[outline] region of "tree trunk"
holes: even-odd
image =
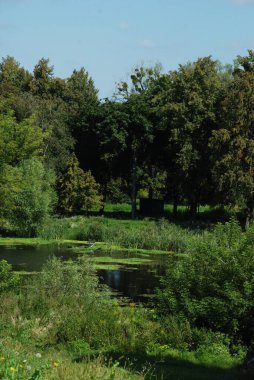
[[[137,176],[136,160],[136,156],[134,152],[133,158],[132,169],[132,192],[131,196],[132,206],[132,211],[131,215],[132,219],[135,219],[136,217],[136,194]]]
[[[107,190],[107,186],[108,182],[103,186],[103,190],[102,194],[103,198],[103,202],[99,212],[100,215],[104,215],[105,204],[106,202]]]
[[[197,215],[197,206],[198,208],[197,203],[196,201],[191,201],[190,206],[190,213],[191,217],[195,218]]]
[[[173,203],[173,219],[177,219],[177,215],[178,201],[178,197],[176,196],[174,196]]]
[[[249,206],[251,205],[247,206],[245,214],[245,229],[247,229],[248,228],[250,223],[253,219],[254,215],[254,211],[253,206]]]

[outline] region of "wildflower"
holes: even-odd
[[[27,365],[26,368],[29,372],[32,368],[30,365]]]
[[[38,358],[41,358],[42,357],[41,353],[37,353],[34,355]]]
[[[59,365],[59,363],[58,362],[54,362],[53,365],[54,367],[58,367]]]
[[[14,367],[10,367],[10,372],[14,372],[15,370],[15,368]]]

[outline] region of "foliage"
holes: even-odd
[[[244,341],[253,339],[251,334],[253,314],[254,287],[252,250],[253,244],[253,229],[249,230],[246,237],[242,234],[241,227],[234,219],[224,225],[218,225],[212,234],[204,234],[202,238],[193,240],[190,254],[170,266],[162,283],[163,288],[158,294],[159,303],[158,307],[161,313],[175,315],[188,320],[192,326],[209,328],[215,331],[226,333],[233,337]]]
[[[209,140],[212,132],[216,128],[218,107],[220,100],[223,96],[224,87],[225,87],[223,76],[220,72],[218,62],[212,60],[211,57],[199,58],[196,62],[180,65],[178,70],[173,71],[161,78],[159,82],[160,88],[155,87],[153,105],[154,103],[154,110],[159,116],[165,142],[163,145],[165,148],[165,164],[168,174],[168,178],[171,183],[171,193],[177,202],[181,196],[187,199],[193,213],[195,213],[198,205],[208,201],[211,202],[209,191],[212,191],[210,162],[211,164],[209,147],[204,142]]]
[[[89,379],[97,374],[105,379],[118,379],[149,375],[172,372],[177,375],[180,366],[190,370],[191,365],[208,365],[207,374],[216,363],[217,371],[227,368],[232,376],[231,368],[240,362],[242,355],[232,356],[229,352],[228,342],[225,336],[205,331],[191,330],[188,324],[181,324],[172,319],[158,319],[154,310],[141,307],[132,303],[121,308],[117,301],[111,299],[105,289],[99,289],[94,269],[88,259],[83,256],[76,262],[69,261],[65,263],[54,259],[45,265],[40,275],[27,277],[25,285],[21,287],[19,293],[11,292],[1,294],[0,325],[0,370],[7,378],[26,379],[36,373],[37,379],[44,378],[65,379],[70,378],[70,373]],[[109,358],[104,361],[102,354]],[[155,366],[150,373],[150,366]],[[163,368],[159,365],[163,360]],[[82,368],[87,370],[82,373]],[[113,356],[114,360],[108,359]]]
[[[236,205],[245,211],[247,222],[252,219],[254,207],[254,194],[253,165],[254,155],[253,132],[254,114],[253,110],[254,102],[254,55],[250,50],[248,57],[238,57],[235,68],[233,80],[226,97],[223,101],[221,113],[220,128],[214,132],[210,142],[213,152],[214,159],[213,174],[218,187],[218,191],[224,204]]]
[[[12,206],[8,211],[9,204],[6,205],[6,217],[13,229],[18,232],[19,235],[34,236],[37,230],[45,221],[45,220],[52,212],[56,202],[56,195],[53,189],[54,181],[54,176],[52,172],[45,170],[41,162],[35,159],[23,161],[16,169],[17,176],[20,178],[18,185],[18,190],[9,194]],[[8,195],[6,199],[8,202]]]
[[[50,220],[38,231],[38,235],[42,238],[47,239],[60,239],[83,240],[104,241],[124,248],[139,249],[146,249],[161,250],[185,253],[191,245],[191,241],[196,239],[198,234],[192,231],[184,229],[168,222],[163,219],[157,222],[151,221],[140,221],[129,223],[129,221],[114,220],[106,218],[97,217],[91,218],[78,217],[74,218],[69,218],[59,219],[55,218]]]
[[[0,263],[0,293],[2,293],[10,290],[16,287],[19,283],[19,279],[18,275],[13,273],[11,265],[5,260],[1,260]]]
[[[15,166],[23,160],[33,157],[39,157],[43,154],[44,141],[47,135],[36,125],[34,116],[19,122],[18,123],[14,116],[13,112],[6,103],[0,103],[0,167],[4,164]]]
[[[67,163],[67,167],[65,173],[61,177],[59,181],[60,198],[59,200],[60,204],[60,208],[66,212],[78,212],[83,208],[86,212],[92,208],[99,208],[102,204],[102,198],[99,193],[99,186],[96,182],[90,171],[84,172],[79,166],[78,160],[74,154],[73,154]]]

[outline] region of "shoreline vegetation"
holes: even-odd
[[[115,299],[111,299],[109,290],[99,285],[96,275],[96,266],[90,262],[89,255],[82,255],[67,265],[56,258],[50,261],[42,268],[41,276],[20,276],[6,263],[1,261],[0,276],[0,300],[2,307],[0,313],[1,334],[0,339],[0,374],[7,379],[54,379],[65,380],[70,379],[143,380],[180,378],[184,380],[249,379],[249,372],[243,373],[242,366],[250,344],[245,340],[248,335],[248,317],[253,306],[253,295],[251,291],[251,269],[248,264],[254,244],[252,226],[244,233],[235,218],[224,224],[219,223],[208,229],[182,227],[164,220],[120,220],[107,218],[77,216],[66,218],[54,218],[47,222],[37,238],[0,237],[0,245],[30,245],[63,244],[80,252],[88,253],[89,249],[112,250],[120,248],[120,242],[126,251],[146,254],[149,261],[149,253],[173,254],[172,247],[180,258],[169,267],[156,296],[149,308],[131,302],[124,307]],[[171,248],[167,251],[151,250],[150,246]],[[103,237],[107,242],[95,242]],[[240,325],[244,319],[246,331]],[[236,279],[234,286],[230,282],[232,278]],[[214,289],[209,288],[214,281]],[[206,277],[208,282],[201,283]],[[100,297],[108,293],[109,297]]]

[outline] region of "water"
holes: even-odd
[[[89,256],[96,261],[98,268],[97,272],[100,283],[108,285],[112,290],[114,295],[118,297],[126,297],[135,302],[145,302],[153,296],[156,288],[160,285],[160,278],[165,272],[166,263],[170,258],[165,255],[149,255],[120,252],[114,252],[110,254],[107,252],[90,251]],[[38,272],[47,261],[54,256],[66,261],[77,258],[79,254],[73,247],[71,249],[65,246],[57,245],[50,245],[30,246],[19,245],[15,246],[0,246],[0,260],[5,259],[10,263],[15,271]]]

